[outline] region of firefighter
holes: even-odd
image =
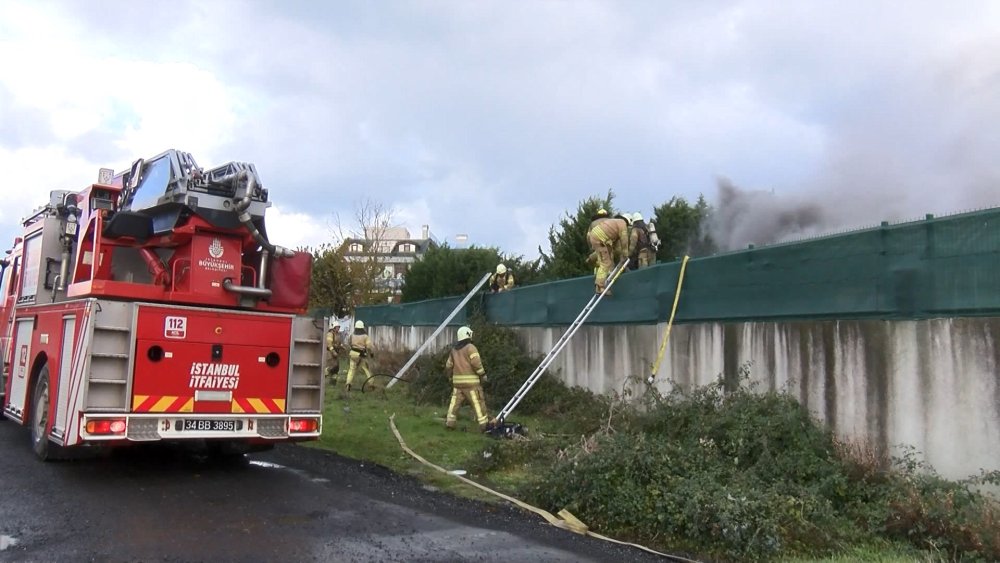
[[[368,357],[373,356],[373,348],[371,339],[366,332],[364,322],[360,320],[355,322],[355,329],[353,334],[350,339],[349,368],[346,381],[346,391],[350,392],[355,371],[357,367],[360,367],[368,378],[372,377],[368,364]]]
[[[591,222],[588,228],[588,232],[600,221],[609,217],[608,211],[604,208],[600,208],[591,218]]]
[[[630,253],[630,261],[629,268],[633,270],[650,266],[655,262],[655,252],[654,252],[649,231],[641,213],[636,212],[631,217],[632,220],[631,227],[629,247]]]
[[[341,343],[340,324],[333,324],[326,333],[325,339],[326,361],[326,374],[331,383],[336,384],[337,377],[339,373],[339,354]]]
[[[445,366],[452,371],[453,392],[450,401],[446,418],[446,428],[455,429],[458,409],[466,399],[471,403],[481,432],[488,430],[491,421],[487,411],[481,383],[489,381],[478,350],[471,340],[473,333],[472,329],[467,326],[461,326],[457,332],[457,340],[454,344]]]
[[[515,282],[513,273],[508,270],[505,265],[501,263],[496,268],[496,272],[490,277],[490,284],[491,292],[495,293],[507,291],[513,288]]]
[[[606,218],[593,222],[588,234],[588,241],[592,248],[597,254],[597,268],[595,272],[595,291],[600,294],[606,287],[608,275],[614,268],[615,264],[628,255],[628,231],[629,225],[626,219],[617,216],[613,218]]]

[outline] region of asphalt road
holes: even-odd
[[[0,423],[0,561],[498,561],[663,561],[649,554],[559,530],[516,508],[482,504],[429,490],[414,479],[324,451],[291,445],[231,462],[213,461],[172,448],[130,448],[113,454],[65,462],[41,463],[30,452],[28,431],[7,420]]]

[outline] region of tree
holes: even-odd
[[[405,275],[401,302],[411,302],[427,299],[460,295],[468,293],[482,277],[485,273],[493,271],[500,260],[500,255],[496,248],[478,248],[474,246],[467,249],[454,249],[446,245],[432,246],[424,255],[413,264]]]
[[[467,294],[485,274],[494,272],[497,264],[502,263],[515,275],[516,287],[536,282],[538,275],[538,260],[527,261],[521,256],[507,255],[492,247],[482,248],[455,249],[445,245],[434,245],[418,261],[413,264],[405,275],[401,301],[409,302]]]
[[[539,281],[550,281],[580,276],[592,273],[594,269],[585,262],[592,250],[587,240],[587,232],[593,217],[599,209],[604,208],[612,217],[615,213],[612,204],[614,197],[613,191],[609,190],[604,198],[594,196],[580,202],[574,215],[567,214],[560,221],[558,228],[554,225],[550,227],[548,236],[550,249],[548,255],[539,247],[541,262]]]
[[[665,203],[654,208],[654,221],[661,244],[657,254],[658,261],[665,262],[675,261],[684,255],[704,255],[712,253],[714,249],[711,239],[703,230],[710,208],[703,195],[700,195],[696,203],[692,206],[683,197],[675,196]]]
[[[325,244],[314,250],[309,250],[313,256],[312,273],[310,283],[310,294],[309,305],[310,309],[324,309],[336,316],[342,316],[351,310],[355,304],[350,300],[352,282],[348,264],[343,255],[343,247]]]
[[[343,248],[340,251],[347,261],[350,280],[349,290],[352,307],[363,304],[374,304],[385,303],[390,291],[379,285],[385,265],[385,256],[392,250],[387,246],[393,243],[387,240],[386,234],[391,225],[393,215],[392,210],[385,207],[379,202],[369,199],[365,199],[355,205],[355,228],[345,232],[337,216],[337,238],[341,247],[351,242],[360,242],[363,249],[361,253],[354,253],[348,258]]]
[[[338,315],[351,313],[357,305],[385,303],[389,292],[379,284],[384,267],[387,241],[385,235],[392,222],[392,211],[378,202],[365,200],[355,204],[354,226],[348,230],[343,227],[339,216],[335,216],[335,226],[333,230],[333,242],[311,251],[314,258],[309,307],[330,310]],[[348,245],[354,242],[362,245],[362,252],[353,252],[348,256]]]
[[[509,271],[513,272],[515,276],[515,287],[526,286],[542,282],[541,275],[541,257],[530,261],[520,255],[504,254],[501,258],[502,263],[506,265]]]

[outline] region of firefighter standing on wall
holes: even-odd
[[[477,422],[481,431],[487,430],[490,422],[481,385],[481,381],[485,383],[488,379],[477,348],[471,341],[473,331],[467,326],[463,326],[457,330],[457,340],[453,346],[445,367],[452,370],[453,391],[450,401],[446,418],[446,428],[455,429],[458,409],[466,399],[471,403],[476,417]]]
[[[331,383],[336,383],[337,376],[340,368],[339,363],[339,354],[341,343],[340,328],[340,324],[333,324],[326,333],[325,338],[326,362],[326,374]]]
[[[507,291],[513,288],[515,282],[513,273],[508,271],[505,265],[501,263],[496,267],[496,271],[491,277],[489,281],[491,291],[495,293]]]
[[[629,244],[630,256],[630,269],[645,268],[655,263],[655,252],[652,245],[650,234],[641,214],[637,212],[632,215],[631,231]]]
[[[628,231],[629,225],[625,218],[617,217],[602,219],[593,222],[587,236],[589,244],[597,255],[597,268],[595,272],[595,291],[599,293],[605,290],[608,276],[614,268],[616,263],[628,255]]]
[[[350,392],[355,371],[358,366],[364,371],[366,377],[371,378],[371,372],[368,365],[368,357],[373,355],[373,348],[371,339],[365,329],[364,321],[359,320],[355,322],[355,329],[353,334],[350,339],[349,368],[346,381],[346,391]]]

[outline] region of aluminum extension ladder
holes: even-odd
[[[624,259],[615,267],[609,275],[607,285],[601,293],[595,293],[573,322],[523,384],[510,400],[496,416],[497,425],[503,425],[506,419],[541,377],[545,371],[571,339],[594,310],[621,274],[627,267],[629,259]]]
[[[420,355],[431,343],[457,314],[480,289],[487,281],[490,277],[491,273],[487,272],[466,296],[425,341],[387,384],[386,388],[391,387],[400,380],[405,373],[413,364]]]

